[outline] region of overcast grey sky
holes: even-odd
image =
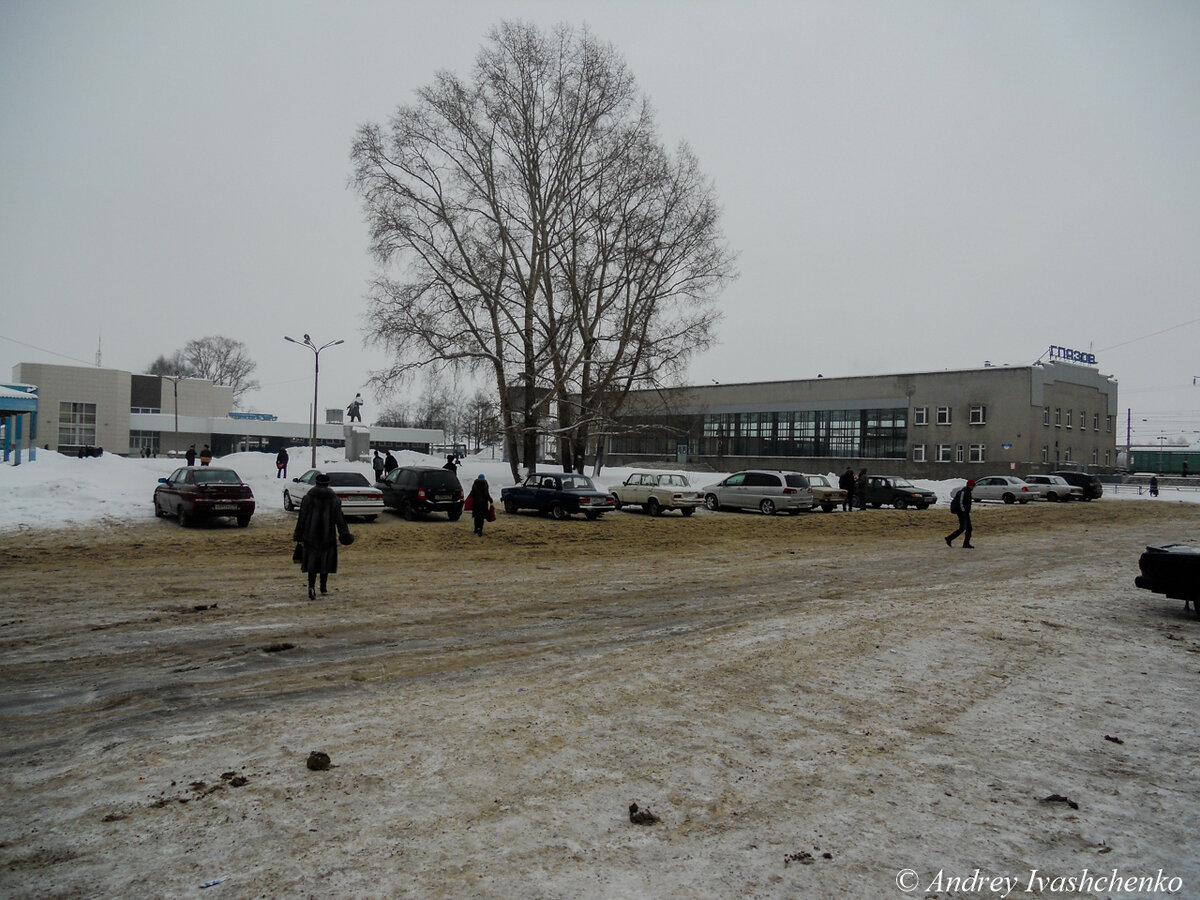
[[[359,389],[368,394],[367,420],[378,407],[364,385],[382,356],[363,345],[363,298],[372,270],[359,200],[348,187],[350,140],[364,121],[384,121],[441,67],[466,74],[490,27],[503,18],[586,26],[619,49],[656,109],[664,143],[689,142],[716,184],[741,277],[723,294],[722,345],[696,360],[692,382],[733,382],[1029,364],[1054,344],[1095,352],[1101,371],[1119,379],[1121,411],[1132,408],[1135,442],[1200,426],[1200,199],[1200,3],[1190,2],[603,2],[171,2],[0,0],[0,378],[20,361],[91,364],[100,342],[105,366],[137,371],[191,339],[219,333],[245,342],[263,386],[245,406],[303,421],[311,399],[312,354],[283,341],[284,334],[347,342],[322,354],[321,407],[345,405]]]

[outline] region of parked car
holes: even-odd
[[[1098,475],[1090,474],[1085,472],[1070,470],[1064,470],[1050,473],[1064,478],[1068,483],[1082,488],[1084,493],[1083,499],[1087,501],[1100,498],[1103,494],[1103,485]]]
[[[998,501],[1008,504],[1019,503],[1023,505],[1042,496],[1039,489],[1014,476],[987,476],[977,479],[972,494],[974,501]],[[952,498],[963,489],[959,487],[952,491]]]
[[[222,517],[234,518],[239,527],[247,527],[255,510],[255,502],[252,490],[233,469],[209,467],[185,467],[177,469],[168,477],[160,478],[153,495],[154,512],[159,517],[176,516],[181,526],[188,527],[201,520]]]
[[[408,520],[432,513],[446,513],[450,521],[456,521],[461,517],[464,504],[464,492],[456,474],[446,469],[437,467],[398,467],[385,475],[375,486],[381,490],[383,506],[397,510],[402,517]]]
[[[689,516],[704,503],[704,495],[700,490],[691,486],[687,476],[679,473],[647,472],[632,472],[621,485],[609,486],[609,492],[613,497],[615,508],[620,509],[624,506],[633,505],[642,506],[651,516],[657,516],[668,510],[679,510],[683,516]]]
[[[596,520],[602,513],[616,509],[612,495],[597,489],[591,479],[581,474],[565,473],[531,473],[522,484],[501,488],[501,502],[506,513],[514,514],[523,509],[532,509],[542,513],[548,513],[556,519],[564,519],[573,514],[582,512],[588,520]]]
[[[1053,502],[1067,502],[1074,499],[1084,500],[1084,488],[1072,485],[1060,476],[1052,475],[1031,474],[1026,476],[1024,480],[1039,491],[1042,499]]]
[[[1185,607],[1190,602],[1195,613],[1200,617],[1200,544],[1166,543],[1155,546],[1148,546],[1139,559],[1140,575],[1135,578],[1135,585],[1140,588],[1185,601]]]
[[[756,509],[767,515],[774,515],[781,510],[793,516],[804,510],[811,509],[813,504],[813,494],[806,477],[802,473],[774,470],[748,470],[732,474],[720,482],[703,488],[706,508],[715,511],[725,508]]]
[[[846,500],[847,492],[831,483],[827,476],[815,474],[805,474],[812,492],[813,500],[813,508],[819,507],[826,512],[832,512]]]
[[[344,516],[362,517],[367,521],[374,521],[384,508],[382,491],[373,485],[362,472],[355,470],[311,469],[293,480],[283,491],[283,508],[289,511],[297,509],[307,493],[315,484],[315,476],[322,471],[330,478],[329,486],[340,500]]]
[[[915,486],[905,478],[896,476],[869,476],[867,494],[864,502],[874,508],[878,508],[884,505],[891,505],[898,509],[904,509],[911,506],[922,511],[937,502],[937,495],[932,491]]]

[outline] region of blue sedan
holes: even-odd
[[[596,520],[602,513],[615,509],[613,497],[609,494],[598,490],[587,476],[568,473],[535,473],[529,475],[523,484],[501,489],[501,501],[506,513],[515,513],[522,509],[532,509],[542,513],[548,513],[556,519],[564,519],[573,514],[582,512],[588,520]]]

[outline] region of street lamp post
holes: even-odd
[[[179,380],[185,376],[179,375],[174,376],[160,376],[166,379],[172,381],[173,386],[174,404],[174,424],[175,428],[174,449],[177,452],[179,448],[179,439],[178,437],[179,431],[178,394],[178,386]]]
[[[312,409],[312,421],[310,442],[311,452],[311,468],[316,468],[316,438],[319,371],[319,353],[326,348],[344,343],[341,339],[329,342],[319,347],[314,344],[309,334],[305,334],[303,342],[284,335],[286,341],[310,348],[314,354],[314,395]]]

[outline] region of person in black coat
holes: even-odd
[[[329,575],[337,572],[339,542],[347,545],[353,541],[343,514],[340,500],[329,487],[329,476],[319,472],[314,478],[315,486],[307,492],[301,503],[293,539],[301,545],[297,550],[302,569],[308,576],[308,599],[316,599],[316,583],[319,575],[321,594],[327,593],[327,580]]]
[[[389,473],[400,466],[390,450],[386,451],[384,469],[385,473]]]
[[[474,533],[479,536],[483,535],[484,522],[488,517],[493,504],[488,483],[485,476],[481,474],[473,481],[469,494],[471,505],[471,512],[474,523]]]
[[[846,496],[841,507],[843,511],[850,511],[854,508],[855,490],[855,476],[852,467],[848,466],[844,473],[840,476],[838,484],[840,489],[846,491]]]
[[[286,447],[279,450],[276,458],[277,474],[277,478],[287,478],[287,469],[290,458]]]
[[[195,465],[196,455],[194,444],[189,446],[189,447],[185,454],[186,463],[189,468]]]
[[[975,546],[971,543],[972,531],[970,512],[973,498],[972,491],[975,484],[974,480],[968,479],[963,489],[951,501],[951,512],[957,514],[959,525],[958,529],[944,538],[948,546],[953,546],[953,540],[960,535],[964,535],[963,548],[971,548]]]

